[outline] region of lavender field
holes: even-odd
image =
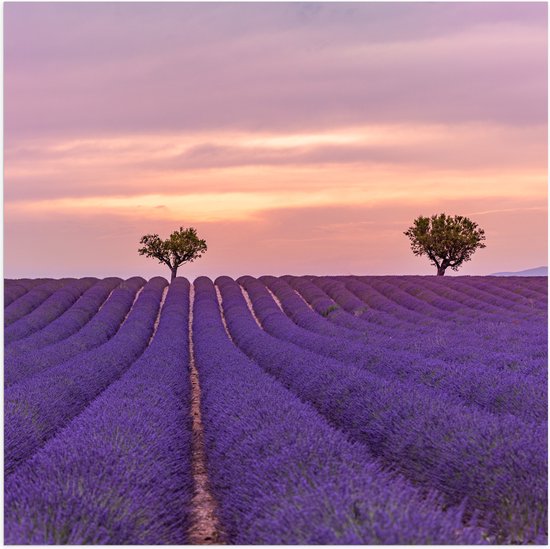
[[[9,544],[178,544],[195,543],[264,544],[424,544],[547,543],[547,279],[542,277],[294,276],[222,277],[213,282],[204,276],[191,283],[179,276],[170,286],[164,278],[21,279],[5,281],[5,542]]]

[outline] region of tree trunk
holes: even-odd
[[[173,267],[171,270],[171,281],[172,281],[176,278],[177,274],[177,267]]]
[[[437,276],[443,276],[445,273],[446,267],[442,266],[441,266],[437,268]]]

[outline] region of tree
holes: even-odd
[[[463,216],[447,216],[443,213],[438,215],[432,215],[431,218],[420,216],[414,220],[414,223],[404,234],[410,238],[412,252],[418,256],[427,255],[433,265],[437,267],[437,276],[443,276],[448,267],[456,271],[465,262],[470,260],[472,255],[477,249],[487,247],[482,243],[485,239],[484,230],[479,228],[476,223]]]
[[[198,238],[197,233],[195,228],[186,228],[180,227],[179,230],[172,232],[169,238],[165,240],[161,239],[158,234],[152,234],[144,235],[139,243],[145,245],[137,251],[139,254],[158,259],[159,263],[167,264],[171,271],[171,281],[177,276],[177,271],[180,265],[187,262],[191,262],[201,257],[203,253],[207,251],[206,241]]]

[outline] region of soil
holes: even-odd
[[[224,544],[224,536],[217,515],[218,505],[210,489],[207,468],[207,462],[204,441],[204,432],[201,417],[201,393],[199,381],[199,375],[195,364],[193,348],[192,333],[194,288],[191,284],[190,295],[189,336],[190,354],[190,376],[192,392],[191,407],[193,436],[192,461],[192,470],[195,487],[195,493],[192,500],[191,521],[191,526],[188,532],[189,543],[195,545]]]

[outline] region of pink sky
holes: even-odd
[[[488,243],[458,273],[475,275],[547,265],[547,3],[274,3],[270,4],[164,3],[5,3],[4,10],[5,183],[4,188],[5,277],[170,275],[166,268],[137,254],[140,235],[154,231],[165,237],[179,226],[195,226],[210,248],[202,259],[179,270],[183,276],[262,274],[433,274],[427,259],[413,256],[404,232],[416,216],[442,212],[467,215],[485,229]]]

